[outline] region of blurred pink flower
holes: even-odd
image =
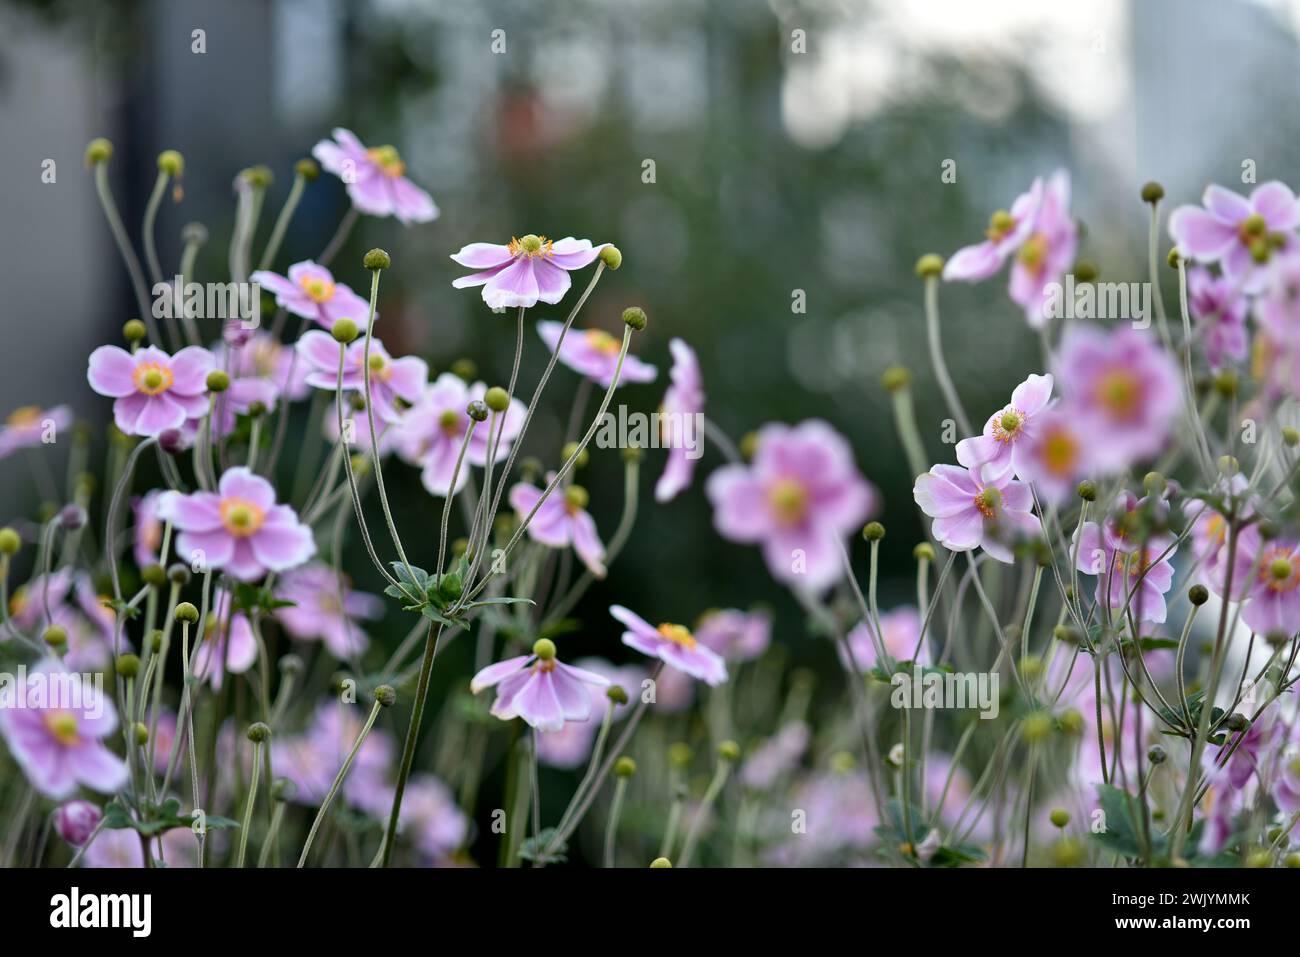
[[[922,621],[917,608],[911,605],[903,605],[879,616],[884,646],[890,657],[896,662],[913,661],[917,664],[926,665],[932,663],[928,646],[920,641]],[[869,620],[863,619],[846,635],[849,648],[858,669],[867,670],[875,667],[878,663],[876,642],[873,636],[873,626]],[[846,665],[850,664],[842,649],[839,655]]]
[[[133,501],[134,526],[133,530],[134,546],[134,560],[139,568],[165,561],[167,557],[160,555],[165,524],[158,514],[158,505],[162,495],[162,490],[153,489]]]
[[[729,661],[741,662],[754,660],[760,657],[770,644],[772,628],[771,614],[766,610],[744,611],[736,609],[706,611],[696,624],[694,634],[697,640]]]
[[[1020,246],[1011,270],[1009,293],[1011,298],[1024,309],[1027,321],[1033,328],[1042,328],[1048,321],[1047,308],[1051,295],[1049,284],[1060,281],[1073,264],[1077,248],[1078,229],[1070,214],[1070,181],[1068,173],[1062,170],[1053,174],[1047,181],[1028,236]]]
[[[338,318],[351,318],[359,328],[364,328],[369,318],[369,303],[344,284],[336,282],[330,270],[309,260],[290,265],[287,278],[271,271],[255,271],[249,278],[276,296],[276,305],[298,316],[315,321],[328,330]]]
[[[655,486],[655,500],[661,503],[669,501],[690,486],[698,459],[691,456],[683,441],[685,420],[689,417],[702,417],[705,397],[698,359],[693,349],[680,338],[673,338],[668,345],[674,361],[670,370],[671,383],[665,393],[660,409],[663,439],[670,442],[665,467]]]
[[[346,660],[365,651],[370,641],[357,623],[358,619],[377,620],[383,616],[384,604],[378,596],[352,589],[350,581],[324,562],[314,562],[284,573],[276,588],[276,597],[296,604],[275,609],[274,615],[291,636],[299,640],[321,640],[336,658]]]
[[[842,578],[841,542],[878,509],[879,497],[875,487],[858,473],[848,442],[826,422],[810,419],[794,427],[774,423],[762,427],[751,465],[725,465],[709,475],[705,491],[713,506],[715,527],[723,537],[736,542],[761,544],[768,569],[776,580],[820,593]]]
[[[1226,278],[1216,278],[1206,268],[1194,267],[1187,272],[1188,304],[1189,314],[1199,324],[1199,336],[1207,361],[1212,369],[1217,370],[1234,361],[1239,362],[1245,359],[1248,352],[1248,334],[1246,326],[1247,300],[1234,290],[1234,284]]]
[[[960,249],[949,258],[944,267],[943,278],[947,281],[981,281],[994,275],[1002,266],[1006,259],[1022,246],[1032,232],[1043,195],[1042,178],[1036,178],[1029,191],[1016,198],[1009,212],[1004,210],[993,213],[983,242]]]
[[[370,381],[375,417],[391,423],[399,421],[403,413],[399,400],[411,406],[419,400],[428,377],[428,368],[424,360],[412,356],[392,359],[377,338],[370,343]],[[329,333],[311,329],[297,343],[300,360],[306,362],[310,370],[305,382],[313,387],[336,392],[339,381],[340,346]],[[364,394],[365,380],[365,337],[361,336],[346,347],[342,384],[342,389]]]
[[[193,674],[197,680],[207,682],[216,690],[220,690],[226,674],[242,674],[250,670],[257,660],[257,642],[247,615],[242,611],[232,611],[230,593],[222,589],[216,591],[213,610],[199,632],[199,645],[194,654]]]
[[[58,434],[72,424],[72,411],[67,405],[61,405],[46,409],[33,405],[19,408],[12,412],[0,426],[0,461],[21,449],[38,447],[56,440]]]
[[[1293,232],[1300,223],[1300,204],[1289,187],[1277,180],[1258,185],[1247,199],[1214,183],[1207,187],[1202,198],[1203,208],[1190,205],[1182,206],[1171,212],[1168,229],[1181,257],[1204,263],[1220,263],[1224,275],[1236,289],[1249,294],[1260,292],[1267,279],[1267,264],[1274,254],[1291,246]]]
[[[558,349],[559,361],[573,370],[587,377],[603,388],[608,388],[613,381],[622,347],[620,339],[601,329],[595,328],[580,330],[570,328],[560,341],[565,325],[559,321],[543,320],[537,322],[538,333],[552,353]],[[619,378],[619,384],[652,382],[656,379],[658,369],[629,353],[624,357]]]
[[[82,846],[102,819],[103,815],[99,807],[83,799],[74,799],[63,804],[54,811],[54,828],[64,841],[74,846]]]
[[[541,501],[543,490],[530,484],[521,482],[512,487],[509,494],[509,501],[521,521],[537,506],[537,511],[527,529],[527,536],[549,547],[562,549],[571,545],[589,571],[597,578],[605,578],[605,548],[599,537],[594,521],[586,510],[587,496],[585,489],[572,485],[567,488],[557,488],[545,501]],[[555,473],[547,473],[547,484],[554,480]]]
[[[687,628],[679,624],[665,623],[656,628],[630,610],[620,605],[612,605],[610,613],[628,629],[622,636],[623,643],[648,656],[659,659],[671,667],[711,686],[716,686],[725,682],[728,678],[726,665],[721,655],[698,641]]]
[[[1130,536],[1124,514],[1135,513],[1148,507],[1149,498],[1139,500],[1126,491],[1121,499],[1121,514],[1108,516],[1103,523],[1085,522],[1074,537],[1078,571],[1097,577],[1096,599],[1114,610],[1129,608],[1137,621],[1165,622],[1167,611],[1164,595],[1172,585],[1175,570],[1170,559],[1178,551],[1173,536],[1166,534],[1152,534],[1143,541]]]
[[[389,145],[367,149],[350,130],[336,127],[332,132],[333,140],[321,140],[313,149],[313,155],[325,170],[338,176],[344,183],[354,207],[363,213],[380,217],[393,216],[405,225],[430,221],[439,216],[439,210],[430,195],[406,177],[406,166],[396,149]]]

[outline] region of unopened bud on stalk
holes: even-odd
[[[150,633],[148,645],[151,653],[157,653],[161,651],[164,640],[164,632],[160,629],[155,629]]]
[[[472,400],[467,406],[466,411],[469,417],[476,422],[483,422],[489,417],[489,406],[480,400]]]
[[[134,654],[128,653],[121,655],[116,659],[115,668],[117,674],[122,677],[130,679],[134,678],[138,675],[140,666],[140,659]]]
[[[143,341],[147,335],[147,329],[144,323],[138,319],[130,319],[123,325],[122,334],[125,341],[132,343]]]
[[[148,744],[149,738],[149,729],[143,722],[136,722],[133,727],[134,737],[137,746],[143,747]]]
[[[1237,712],[1230,715],[1224,723],[1224,726],[1231,731],[1238,732],[1246,730],[1249,726],[1249,722],[1245,715]]]
[[[62,509],[59,516],[60,524],[65,531],[76,531],[84,527],[88,519],[87,511],[79,505],[69,504]]]
[[[649,866],[652,868],[660,868],[658,869],[666,868],[671,869],[673,866],[668,858],[660,857],[653,860]]]
[[[757,450],[760,439],[757,432],[751,431],[743,435],[740,440],[738,449],[742,457],[746,461],[752,461]]]
[[[62,626],[55,624],[51,624],[45,630],[42,635],[42,640],[49,646],[56,649],[64,647],[67,643],[67,632]]]
[[[589,494],[585,488],[576,484],[570,486],[565,490],[564,495],[565,503],[568,508],[575,511],[585,509],[589,503]]]
[[[1142,186],[1141,193],[1141,197],[1143,201],[1149,204],[1156,204],[1164,197],[1165,193],[1163,187],[1159,182],[1153,181],[1149,181]]]
[[[609,700],[619,705],[626,705],[629,699],[626,691],[621,685],[611,684],[606,688],[606,695]]]
[[[477,366],[475,362],[468,358],[454,360],[450,367],[450,371],[455,375],[467,382],[471,382],[475,380],[477,376]]]
[[[1070,814],[1066,809],[1060,808],[1056,808],[1051,811],[1050,816],[1051,823],[1056,827],[1062,829],[1066,827],[1070,820]]]
[[[264,165],[257,165],[243,170],[240,175],[254,188],[264,190],[268,188],[274,182],[274,175],[270,168]]]
[[[717,746],[717,752],[720,759],[729,762],[734,762],[739,759],[741,752],[739,744],[733,740],[724,740]]]
[[[160,564],[154,563],[144,567],[140,573],[144,582],[152,587],[159,588],[166,584],[167,580],[167,574],[164,568]]]
[[[1077,709],[1069,709],[1060,715],[1058,721],[1062,732],[1071,735],[1077,735],[1083,729],[1083,716]]]
[[[157,158],[157,167],[162,172],[173,178],[179,177],[183,174],[184,162],[182,154],[178,151],[169,149],[160,153]]]
[[[1085,260],[1080,260],[1074,264],[1073,273],[1077,281],[1087,283],[1093,282],[1099,277],[1099,270],[1095,263]]]
[[[882,523],[874,521],[867,524],[863,530],[863,536],[867,541],[874,542],[880,541],[885,536],[886,530]]]
[[[191,602],[182,602],[177,605],[174,614],[175,620],[191,624],[199,622],[199,611]]]
[[[11,556],[15,554],[20,550],[22,542],[19,533],[13,528],[9,526],[4,526],[0,531],[0,554]]]
[[[934,562],[935,558],[935,550],[931,544],[927,542],[922,542],[915,546],[913,550],[913,557],[918,561]]]
[[[882,375],[881,382],[886,391],[893,393],[907,388],[910,384],[911,375],[908,369],[902,366],[896,365],[886,368]]]
[[[1283,440],[1288,447],[1294,447],[1300,444],[1300,431],[1295,428],[1287,427],[1282,430]]]
[[[637,771],[637,763],[630,757],[625,755],[619,757],[615,763],[613,770],[617,777],[626,779],[634,776]]]
[[[1067,644],[1077,644],[1080,640],[1078,632],[1070,626],[1062,624],[1055,627],[1053,631],[1053,635],[1057,640]]]
[[[108,160],[112,157],[114,150],[112,143],[106,138],[99,137],[94,139],[88,144],[85,154],[86,167],[92,167]]]
[[[1171,268],[1176,269],[1179,267],[1180,262],[1180,258],[1176,247],[1172,247],[1169,251],[1166,258],[1167,263]]]
[[[1225,476],[1232,476],[1236,474],[1240,471],[1239,461],[1234,457],[1230,455],[1224,455],[1219,457],[1218,462],[1218,467],[1221,474]]]
[[[353,319],[346,317],[339,317],[335,322],[330,331],[333,338],[341,344],[349,344],[355,340],[359,333],[358,326]]]
[[[258,743],[264,742],[271,737],[271,730],[268,725],[262,722],[255,722],[247,728],[246,736],[251,742]]]
[[[1214,376],[1213,387],[1218,394],[1225,398],[1231,398],[1237,394],[1239,382],[1237,374],[1233,370],[1225,369]]]
[[[1050,735],[1053,729],[1053,720],[1051,714],[1044,711],[1038,711],[1030,714],[1024,718],[1022,725],[1022,734],[1027,742],[1042,741]]]
[[[175,585],[184,586],[191,580],[191,573],[188,567],[181,563],[173,563],[167,570],[167,575],[170,582]]]
[[[493,386],[487,390],[484,396],[484,401],[489,409],[498,413],[503,413],[509,408],[510,402],[510,395],[505,389],[499,386]]]
[[[221,393],[227,390],[230,384],[230,378],[227,372],[220,370],[214,370],[208,373],[206,380],[206,384],[208,391],[215,393]]]
[[[1151,763],[1156,765],[1164,763],[1167,759],[1167,751],[1160,745],[1153,745],[1148,752],[1148,758]]]
[[[1153,470],[1144,476],[1143,486],[1146,491],[1159,497],[1165,490],[1167,486],[1167,482],[1162,474]]]
[[[1082,500],[1088,502],[1092,502],[1096,501],[1097,491],[1095,483],[1088,481],[1082,481],[1077,488],[1077,493]]]
[[[293,799],[297,791],[297,786],[293,781],[287,778],[279,778],[272,784],[270,792],[272,800],[279,803],[283,803]]]
[[[305,158],[298,160],[295,164],[295,174],[301,177],[308,182],[314,182],[319,176],[320,168],[316,161],[310,158]]]
[[[383,684],[376,687],[374,691],[374,697],[381,707],[387,708],[391,707],[396,703],[397,697],[395,689],[391,685]]]
[[[624,323],[635,331],[643,331],[648,323],[648,319],[643,309],[634,306],[626,308],[622,314],[622,319]]]
[[[1188,590],[1188,597],[1191,604],[1198,607],[1203,605],[1208,601],[1209,595],[1208,589],[1203,584],[1195,584]]]
[[[616,270],[621,266],[622,260],[622,255],[620,250],[616,246],[609,245],[601,250],[599,257],[606,267],[612,270]]]
[[[941,256],[932,253],[921,256],[915,267],[916,275],[924,279],[937,278],[943,273],[944,261]]]
[[[363,264],[366,269],[373,271],[377,271],[388,269],[391,265],[391,258],[385,250],[378,248],[374,248],[365,254],[363,260]]]

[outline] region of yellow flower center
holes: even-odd
[[[529,234],[521,238],[513,237],[508,245],[508,249],[512,257],[525,256],[529,258],[542,258],[552,256],[553,242],[543,235]]]
[[[77,716],[70,711],[57,710],[47,713],[44,718],[47,729],[59,742],[65,745],[73,745],[79,742],[79,730]]]
[[[133,383],[138,391],[151,396],[163,393],[173,384],[174,376],[170,368],[157,362],[144,362],[136,366],[132,373]]]
[[[1029,237],[1019,251],[1018,259],[1027,269],[1036,274],[1041,271],[1045,264],[1047,249],[1047,238],[1038,232]]]
[[[566,510],[569,515],[574,515],[586,508],[589,502],[589,494],[584,487],[576,485],[570,485],[565,491],[564,497]]]
[[[331,281],[322,277],[306,276],[300,279],[300,285],[306,295],[314,302],[319,304],[329,302],[335,295],[335,284]]]
[[[1139,409],[1141,394],[1141,385],[1136,375],[1127,369],[1113,369],[1103,374],[1096,390],[1096,398],[1115,419],[1131,419],[1136,415]]]
[[[686,649],[692,649],[696,647],[697,641],[688,629],[680,624],[664,623],[659,625],[657,630],[661,637]]]
[[[461,415],[454,410],[449,409],[443,412],[439,419],[439,425],[444,434],[454,437],[459,434],[461,419]]]
[[[252,503],[242,499],[232,497],[221,500],[219,511],[222,523],[228,532],[238,538],[251,536],[259,530],[265,519],[265,512],[259,507]]]
[[[621,349],[621,342],[604,330],[596,329],[589,329],[584,334],[588,345],[597,351],[609,355],[617,355]]]
[[[406,168],[405,164],[401,159],[398,150],[390,144],[378,147],[367,149],[367,157],[380,168],[385,175],[391,178],[400,178],[405,174]]]
[[[986,235],[989,240],[996,242],[1002,239],[1014,229],[1015,221],[1009,212],[1000,209],[991,215]]]
[[[1014,441],[1025,420],[1026,416],[1015,409],[1007,409],[993,423],[993,436],[998,442],[1007,443]]]
[[[769,490],[768,495],[771,507],[780,523],[786,525],[797,525],[806,514],[808,505],[808,494],[802,483],[793,479],[781,479],[774,483]]]
[[[1074,474],[1079,452],[1078,445],[1068,432],[1057,430],[1045,437],[1041,451],[1042,463],[1049,473],[1060,478],[1068,478]]]
[[[1204,532],[1206,540],[1215,545],[1223,544],[1226,539],[1226,520],[1220,515],[1215,513],[1208,518],[1204,526]]]
[[[1275,547],[1267,552],[1261,562],[1260,577],[1267,588],[1275,592],[1288,592],[1300,586],[1300,562],[1294,558],[1289,547]]]
[[[372,378],[381,382],[386,382],[391,376],[391,369],[383,356],[373,352],[369,357],[368,363]]]
[[[12,427],[22,427],[32,425],[39,421],[41,414],[41,410],[39,406],[29,405],[17,409],[10,414],[7,419],[7,424]]]
[[[993,518],[1001,502],[1001,495],[998,489],[990,487],[983,490],[974,497],[974,503],[977,510],[986,518]]]

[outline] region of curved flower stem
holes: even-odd
[[[629,778],[619,777],[617,781],[606,830],[604,844],[603,863],[605,868],[613,868],[615,864],[615,840]]]
[[[382,866],[386,868],[390,865],[404,791],[411,772],[420,725],[428,693],[430,677],[442,624],[431,623],[420,670],[413,709],[404,744],[402,760],[396,784],[394,798],[382,851]]]
[[[376,700],[366,721],[324,798],[311,827],[296,867],[303,868],[320,827],[331,805],[342,785],[351,766],[373,726],[381,709],[382,705]]]
[[[938,277],[926,277],[924,294],[928,341],[931,361],[937,382],[948,406],[963,435],[974,435],[950,376],[944,359],[940,338],[940,327],[938,307]]]
[[[378,444],[378,434],[375,425],[371,386],[371,369],[369,361],[375,321],[380,270],[372,270],[372,282],[365,342],[363,352],[363,373],[365,406],[370,433],[372,453],[372,466],[376,480],[376,487],[387,526],[399,558],[404,566],[409,580],[414,581],[414,575],[393,519],[384,483],[381,457]]]
[[[676,866],[684,868],[689,866],[699,839],[704,820],[713,806],[727,781],[733,762],[720,756],[717,767],[704,796],[700,806],[696,811],[684,840],[681,856]]]
[[[620,736],[606,758],[583,799],[566,824],[558,829],[540,856],[542,860],[548,860],[581,822],[617,759],[626,749],[627,745],[649,704],[649,699],[643,695],[637,707],[629,717]],[[663,662],[659,661],[655,666],[649,677],[650,682],[656,682],[663,669]]]
[[[264,468],[264,474],[268,477],[272,476],[279,462],[287,433],[291,402],[282,401],[277,404],[275,433],[270,452]],[[285,382],[293,381],[298,359],[298,353],[296,348],[291,351]],[[303,318],[299,325],[296,338],[301,339],[310,324],[311,320]],[[309,421],[308,428],[314,428]],[[275,334],[278,340],[278,330]]]
[[[1168,326],[1158,274],[1158,241],[1160,217],[1159,212],[1159,200],[1150,204],[1151,208],[1148,242],[1148,267],[1153,300],[1156,312],[1158,330],[1166,351],[1174,351],[1171,337]],[[1190,349],[1190,342],[1186,342],[1184,347]],[[1182,269],[1180,258],[1180,274]]]
[[[244,868],[249,832],[258,788],[260,771],[262,762],[261,758],[264,745],[263,741],[255,741],[251,777],[241,831],[238,852],[235,866],[239,869]]]
[[[524,534],[541,506],[564,480],[599,428],[604,415],[619,384],[623,363],[629,348],[632,331],[631,326],[626,326],[618,359],[611,382],[604,396],[599,409],[586,434],[539,497],[537,501],[516,529],[502,551],[502,559],[506,558]],[[463,597],[458,607],[479,593],[494,574],[490,569],[484,576],[468,599]],[[503,480],[497,494],[499,499],[500,489],[505,485],[503,472]]]
[[[200,791],[198,775],[198,767],[194,731],[192,696],[187,694],[187,698],[191,699],[185,715],[188,756],[191,774],[192,800],[192,808],[197,811],[200,806]],[[189,622],[182,621],[182,653],[183,675],[187,693],[192,681],[192,674],[189,649]],[[206,828],[202,828],[199,836],[200,844],[198,856],[199,867],[203,867],[205,858]],[[170,780],[170,769],[166,779]],[[203,619],[199,619],[201,628]],[[166,791],[166,784],[164,784],[164,794]]]
[[[149,437],[140,442],[132,451],[126,462],[121,476],[114,489],[105,523],[105,547],[114,593],[114,599],[119,602],[123,599],[119,577],[116,544],[116,525],[125,493],[131,482],[137,461],[142,453],[157,441],[155,437]],[[115,663],[119,648],[123,615],[119,612],[115,619],[114,632],[114,639],[112,651]],[[46,593],[48,601],[48,587]]]
[[[155,284],[161,283],[163,279],[162,271],[157,251],[155,237],[155,221],[170,177],[166,171],[160,170],[146,207],[142,227],[142,235],[146,264],[150,281]],[[180,344],[180,334],[173,314],[169,321],[169,345],[174,349]]]
[[[478,423],[471,418],[457,456],[451,477],[448,491],[445,499],[441,517],[438,553],[436,567],[437,581],[441,584],[446,553],[446,545],[449,523],[449,517],[452,501],[456,496],[456,486],[470,440]]]
[[[192,279],[197,254],[206,241],[206,231],[197,229],[186,234],[180,259],[179,270],[183,284]],[[180,316],[188,345],[201,345],[202,340],[194,318],[184,306],[183,298],[180,304]]]
[[[562,828],[568,823],[575,809],[591,784],[604,753],[604,749],[613,720],[616,704],[611,700],[601,724],[586,771],[563,814],[557,827]]]
[[[121,220],[108,182],[107,161],[96,163],[94,174],[96,189],[107,221],[117,247],[127,269],[141,318],[148,328],[150,340],[156,343],[162,342],[149,302],[148,292],[141,266]]]
[[[712,420],[706,417],[702,419],[704,435],[717,446],[729,464],[739,464],[744,460],[739,451],[728,435]]]
[[[229,253],[229,266],[232,279],[238,283],[247,282],[249,273],[251,244],[256,231],[262,208],[265,194],[265,186],[249,181],[239,192],[235,228],[232,235]]]
[[[1196,441],[1196,449],[1204,474],[1214,476],[1213,460],[1203,423],[1196,407],[1195,390],[1191,359],[1191,326],[1187,300],[1187,289],[1185,265],[1180,258],[1178,262],[1180,302],[1180,311],[1186,340],[1181,350],[1183,362],[1186,405],[1185,409]],[[1170,348],[1168,341],[1168,332],[1164,329],[1163,308],[1160,309],[1162,333],[1166,341],[1166,347]],[[1227,426],[1233,425],[1230,418]],[[1158,284],[1152,283],[1158,291]]]
[[[328,267],[346,242],[351,232],[359,218],[359,214],[355,207],[351,207],[342,219],[335,233],[316,261],[319,265]]]
[[[273,850],[276,846],[286,809],[286,801],[276,800],[268,831],[258,858],[257,865],[258,869],[267,867]]]
[[[305,184],[305,179],[301,173],[296,173],[286,200],[278,215],[266,247],[259,263],[259,270],[267,270],[271,269],[289,224],[299,203]]]

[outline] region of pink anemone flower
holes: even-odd
[[[705,396],[698,358],[692,348],[679,338],[673,338],[668,345],[674,361],[670,370],[671,383],[666,391],[660,408],[661,422],[661,438],[668,449],[667,460],[663,471],[656,483],[654,492],[656,501],[662,503],[671,500],[691,485],[698,457],[691,454],[694,450],[686,446],[684,439],[689,434],[693,434],[697,445],[701,438],[698,434],[687,432],[686,421],[702,422]]]
[[[453,280],[453,288],[483,287],[482,298],[490,308],[497,311],[516,307],[529,308],[539,303],[555,304],[561,301],[571,286],[570,271],[583,268],[593,262],[609,244],[592,245],[589,240],[570,237],[554,241],[530,233],[521,239],[513,237],[507,245],[476,243],[467,245],[451,257],[454,262],[476,272]]]
[[[978,469],[939,464],[917,479],[914,488],[914,499],[923,512],[934,519],[932,529],[935,538],[946,548],[953,552],[969,551],[982,547],[991,558],[1009,564],[1014,562],[1013,545],[1018,541],[1037,537],[1041,530],[1039,520],[1033,513],[1033,498],[1030,486],[1005,476],[991,480]]]
[[[351,318],[360,327],[368,321],[369,303],[344,284],[336,282],[330,270],[309,260],[290,265],[287,277],[268,271],[255,271],[249,278],[275,295],[276,305],[294,314],[315,321],[326,329],[331,329],[338,318]]]
[[[344,390],[364,394],[366,362],[370,367],[371,397],[376,418],[393,424],[400,419],[404,410],[401,404],[412,405],[419,400],[428,377],[428,367],[424,360],[410,356],[393,360],[378,339],[372,339],[367,360],[364,335],[348,345],[344,356],[342,386]],[[305,381],[313,387],[329,391],[336,391],[339,385],[340,345],[328,333],[318,330],[310,330],[298,342],[296,348],[311,370]]]
[[[544,320],[537,322],[537,331],[552,353],[558,351],[559,361],[573,370],[587,377],[603,388],[608,388],[614,380],[615,373],[619,372],[619,384],[652,382],[656,379],[658,369],[630,354],[625,355],[620,370],[619,359],[622,348],[621,340],[602,329],[570,330],[561,338],[565,325],[557,321]]]
[[[497,687],[497,694],[490,713],[504,721],[519,717],[532,727],[545,732],[560,731],[568,721],[587,721],[593,711],[589,686],[604,688],[609,685],[608,679],[595,673],[559,662],[554,645],[549,639],[541,639],[534,645],[533,654],[506,659],[483,669],[472,678],[471,691],[476,694],[488,687]]]
[[[313,149],[313,155],[325,170],[339,177],[346,185],[348,194],[355,208],[363,213],[380,217],[393,216],[405,225],[431,221],[439,215],[438,208],[430,195],[406,177],[406,166],[396,148],[390,145],[366,148],[350,130],[338,127],[331,132],[335,141],[321,140]]]
[[[1202,198],[1203,208],[1186,204],[1173,211],[1169,219],[1169,231],[1182,257],[1204,263],[1220,263],[1224,275],[1236,289],[1248,294],[1259,292],[1267,282],[1269,262],[1279,250],[1292,246],[1294,229],[1300,225],[1300,203],[1289,187],[1277,180],[1258,185],[1247,198],[1215,184],[1207,186]]]
[[[527,483],[518,483],[510,489],[509,500],[521,521],[537,506],[537,510],[527,528],[527,535],[535,541],[553,548],[572,547],[589,571],[597,578],[605,578],[605,548],[599,537],[594,520],[586,510],[589,495],[583,487],[574,485],[558,489],[541,502],[543,490]],[[554,480],[555,473],[548,473],[547,484]]]
[[[661,660],[672,668],[711,686],[716,686],[725,682],[728,676],[725,662],[721,655],[697,640],[690,630],[679,624],[665,623],[655,628],[634,612],[621,605],[614,605],[610,607],[610,614],[628,629],[622,636],[623,643],[644,654]]]
[[[116,346],[106,345],[95,349],[89,357],[88,382],[98,394],[114,398],[114,419],[118,428],[127,435],[155,436],[167,429],[180,429],[189,418],[204,416],[208,406],[206,378],[214,367],[214,358],[208,350],[194,346],[183,348],[173,356],[153,346],[146,346],[132,354]]]
[[[46,409],[31,404],[15,410],[0,425],[0,459],[4,459],[20,449],[38,447],[44,444],[51,444],[57,440],[58,433],[66,429],[72,422],[72,412],[68,406],[62,405]]]

